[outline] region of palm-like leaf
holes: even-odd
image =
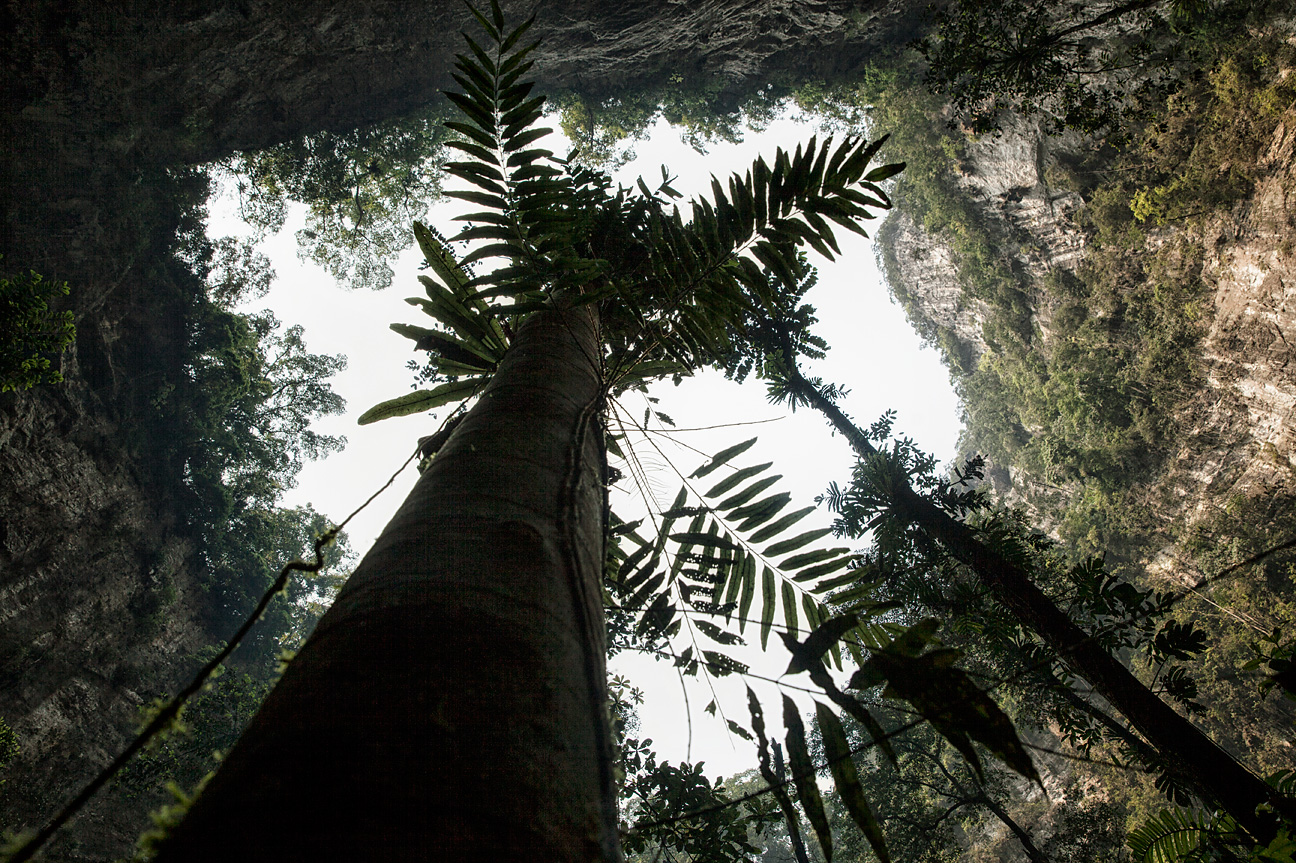
[[[1138,863],[1177,863],[1186,859],[1190,853],[1197,849],[1211,829],[1209,822],[1191,811],[1182,809],[1162,811],[1134,830],[1126,837],[1132,859]]]
[[[430,297],[413,301],[435,318],[454,341],[419,331],[405,330],[434,355],[433,372],[450,378],[488,374],[506,343],[500,321],[552,303],[598,302],[607,343],[609,378],[614,390],[641,386],[655,377],[683,374],[734,354],[733,337],[758,308],[779,308],[781,286],[795,286],[807,271],[797,249],[806,244],[831,257],[838,248],[831,223],[864,234],[857,222],[890,205],[878,184],[902,166],[868,169],[880,143],[812,141],[790,154],[779,149],[772,164],[758,159],[744,176],[712,182],[712,198],[692,201],[687,222],[673,203],[678,197],[666,172],[657,188],[613,189],[606,175],[556,159],[538,144],[550,131],[536,126],[544,104],[524,79],[534,44],[521,44],[530,22],[506,33],[496,24],[493,4],[490,16],[474,13],[493,45],[487,49],[469,38],[470,53],[457,58],[455,80],[462,90],[447,94],[463,117],[446,125],[460,137],[448,144],[464,156],[445,168],[467,187],[446,192],[475,208],[457,219],[467,226],[450,240],[475,244],[462,260],[450,253],[450,245],[422,226],[415,228],[429,266],[440,280],[424,279]],[[476,277],[468,269],[486,258],[504,259],[504,265]]]
[[[729,473],[700,492],[686,484],[663,513],[655,535],[648,539],[632,528],[619,531],[610,585],[621,606],[638,614],[640,631],[646,635],[672,637],[680,631],[685,613],[737,619],[740,634],[749,622],[758,621],[761,646],[765,646],[780,615],[784,630],[795,636],[802,629],[813,631],[832,615],[821,596],[826,583],[861,560],[847,547],[827,547],[822,544],[830,529],[794,529],[815,507],[792,508],[790,494],[772,490],[781,476],[768,474],[771,462],[739,468],[730,464],[756,441],[752,439],[719,452],[689,477],[699,481],[722,469]],[[878,644],[877,629],[889,626],[872,619],[870,604],[861,600],[857,607],[856,626],[846,641]],[[717,643],[732,644],[735,636],[714,626],[698,629]],[[838,669],[842,663],[836,639],[830,647]]]

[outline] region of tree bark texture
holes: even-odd
[[[981,543],[972,530],[905,485],[896,490],[894,504],[897,511],[947,548],[952,556],[969,567],[985,587],[1029,630],[1038,635],[1071,670],[1084,679],[1154,747],[1160,764],[1210,802],[1218,804],[1255,837],[1267,842],[1275,835],[1275,824],[1268,816],[1257,814],[1256,808],[1266,804],[1291,808],[1274,790],[1160,698],[1068,616],[1033,582],[1028,573]],[[860,458],[876,453],[875,448],[837,406],[795,371],[790,375],[798,392],[810,401],[849,442]]]
[[[159,857],[159,861],[410,861],[491,860],[597,861],[618,859],[606,699],[602,600],[603,514],[600,353],[596,313],[587,307],[534,313],[522,326],[494,379],[430,465]]]

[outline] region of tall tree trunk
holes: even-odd
[[[894,507],[906,519],[919,526],[973,572],[985,587],[1028,629],[1034,632],[1074,671],[1115,708],[1156,749],[1162,764],[1171,774],[1197,791],[1205,799],[1221,806],[1254,837],[1268,843],[1277,830],[1272,819],[1255,811],[1262,805],[1273,805],[1288,815],[1293,806],[1155,694],[1054,603],[1032,580],[1027,572],[984,545],[968,527],[903,484],[895,492]],[[793,367],[788,372],[791,389],[822,413],[849,442],[860,458],[876,454],[876,449],[846,415]],[[788,344],[784,356],[795,357]]]
[[[159,857],[162,862],[240,861],[481,860],[606,861],[619,859],[606,706],[602,597],[603,517],[600,348],[597,316],[589,305],[572,310],[536,312],[523,324],[493,381],[432,462]]]

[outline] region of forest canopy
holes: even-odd
[[[617,190],[601,170],[658,116],[683,123],[694,146],[740,134],[736,111],[713,113],[716,92],[684,88],[599,103],[560,97],[562,127],[585,142],[585,156],[568,161],[540,148],[542,108],[497,8],[477,16],[495,46],[463,57],[450,125],[432,113],[349,134],[323,134],[230,161],[254,225],[274,231],[291,199],[311,204],[301,250],[348,285],[383,288],[410,222],[425,259],[423,325],[393,325],[426,354],[416,391],[376,406],[366,420],[449,408],[455,424],[419,443],[425,477],[449,471],[476,427],[471,418],[544,320],[594,318],[609,408],[587,409],[571,421],[582,431],[595,415],[612,464],[593,484],[640,478],[616,396],[709,365],[765,382],[773,400],[821,413],[859,456],[853,471],[816,501],[837,518],[831,530],[791,530],[813,507],[795,509],[766,464],[746,464],[741,443],[706,460],[672,505],[636,522],[605,514],[591,592],[608,603],[611,648],[656,652],[686,676],[747,676],[752,670],[725,653],[747,632],[781,635],[822,703],[810,725],[785,701],[786,740],[774,740],[757,697],[727,725],[760,746],[760,766],[748,776],[710,781],[696,764],[667,764],[636,731],[634,686],[613,680],[611,738],[627,850],[641,858],[741,860],[763,855],[946,859],[1023,854],[1031,860],[1291,859],[1290,794],[1288,746],[1293,568],[1283,498],[1232,499],[1174,538],[1212,589],[1202,596],[1146,578],[1147,551],[1165,536],[1141,495],[1182,439],[1176,410],[1201,388],[1206,249],[1192,233],[1164,231],[1247,200],[1263,147],[1291,111],[1290,49],[1275,35],[1248,31],[1238,6],[1135,3],[1092,9],[948,6],[927,39],[868,68],[859,81],[761,89],[744,111],[759,122],[788,93],[844,130],[894,133],[883,144],[812,142],[754,167],[680,212],[667,170],[654,186]],[[308,353],[302,329],[237,305],[263,294],[271,273],[248,245],[189,236],[186,263],[207,285],[189,313],[184,356],[151,392],[136,446],[157,451],[158,474],[176,480],[201,548],[212,632],[230,632],[274,579],[280,561],[307,553],[331,524],[312,508],[277,506],[304,463],[343,446],[310,424],[345,407],[327,383],[346,358]],[[798,364],[827,350],[803,297],[815,279],[798,245],[833,256],[833,230],[891,206],[951,247],[963,302],[987,310],[976,343],[928,315],[892,249],[884,249],[894,292],[925,336],[944,350],[964,401],[967,452],[948,476],[885,418],[866,429],[840,411],[843,383],[806,376]],[[1104,133],[1047,166],[1047,182],[1076,196],[1089,248],[1082,265],[1037,278],[1021,261],[1022,236],[1003,233],[966,189],[975,143],[1025,116],[1052,133]],[[192,702],[196,742],[153,752],[122,778],[146,787],[167,776],[198,783],[210,748],[225,749],[265,693],[274,657],[300,645],[350,563],[345,547],[329,553],[329,575],[293,586],[242,650],[243,661]],[[448,193],[475,208],[450,240],[420,221],[445,172],[475,188]],[[988,478],[1008,474],[1061,493],[996,502]],[[832,774],[833,794],[822,795],[814,773]],[[587,667],[604,658],[586,643]]]

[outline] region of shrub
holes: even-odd
[[[69,293],[69,284],[50,281],[33,271],[10,278],[0,278],[0,318],[6,321],[3,334],[0,338],[0,392],[30,388],[42,384],[60,383],[64,378],[58,368],[52,368],[51,355],[59,354],[74,341],[76,332],[71,311],[53,312],[48,305],[51,298]]]

